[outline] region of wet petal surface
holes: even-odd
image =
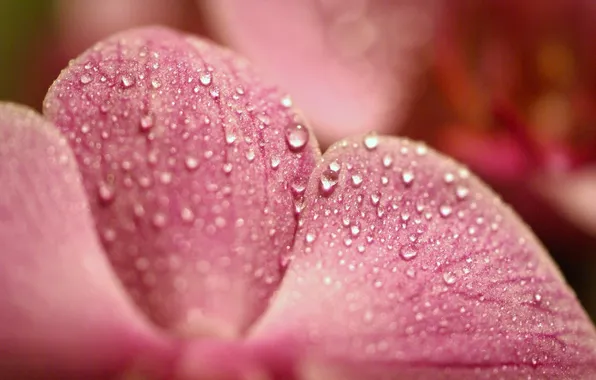
[[[287,248],[291,245],[296,226],[295,199],[300,197],[320,151],[301,117],[292,110],[290,100],[258,79],[244,60],[208,42],[159,28],[147,28],[127,32],[113,37],[85,52],[64,71],[49,91],[43,111],[67,136],[78,160],[97,226],[110,260],[121,279],[140,307],[159,325],[185,335],[237,335],[262,312],[282,275]]]
[[[66,142],[51,124],[33,111],[20,106],[0,103],[0,228],[0,363],[0,377],[4,379],[82,379],[105,379],[128,368],[167,365],[169,347],[151,332],[139,313],[135,310],[111,269],[97,238],[74,158]]]
[[[439,2],[434,0],[414,1],[406,0],[394,1],[390,0],[372,1],[364,0],[334,1],[320,0],[279,2],[262,0],[247,2],[240,0],[206,1],[214,27],[224,40],[240,50],[267,76],[293,94],[298,107],[304,110],[314,124],[322,143],[330,144],[339,138],[374,129],[392,130],[406,115],[414,79],[422,65],[421,52],[433,33],[433,25]]]
[[[283,346],[288,356],[306,357],[301,369],[306,378],[347,379],[552,379],[587,379],[596,375],[596,335],[593,326],[550,258],[525,225],[488,189],[464,168],[422,145],[408,141],[368,135],[362,138],[340,142],[328,151],[314,173],[306,192],[306,201],[293,252],[295,257],[269,310],[251,332],[251,341],[268,349]]]

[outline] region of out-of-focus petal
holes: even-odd
[[[169,364],[168,345],[155,335],[135,309],[110,268],[97,239],[75,161],[66,142],[50,124],[32,110],[4,103],[0,105],[0,247],[0,378],[5,379],[96,379],[105,379],[136,366],[143,370],[159,371]]]
[[[574,222],[574,224],[591,237],[596,238],[596,167],[588,167],[577,171],[539,180],[536,185],[537,191],[550,200],[557,210],[569,220]]]
[[[204,334],[208,330],[220,335],[237,335],[261,313],[279,282],[284,268],[284,258],[292,242],[296,226],[294,198],[301,196],[319,154],[316,141],[302,120],[291,108],[289,99],[257,78],[245,60],[206,41],[158,28],[145,28],[117,35],[88,50],[63,72],[50,90],[44,108],[45,113],[68,137],[78,160],[96,221],[109,257],[119,276],[142,309],[159,325],[186,335]]]
[[[519,218],[465,168],[417,143],[368,135],[362,139],[346,140],[330,148],[313,174],[305,195],[306,202],[294,248],[295,257],[269,310],[251,331],[251,341],[265,350],[281,351],[304,360],[302,370],[308,379],[520,379],[586,379],[596,376],[596,332],[576,298],[543,248]]]
[[[420,68],[424,66],[421,52],[433,33],[433,25],[439,2],[435,0],[409,1],[380,0],[376,1],[359,0],[341,1],[337,0],[281,1],[256,0],[248,2],[240,0],[214,0],[203,4],[216,32],[227,42],[248,56],[262,72],[295,96],[296,103],[312,120],[317,133],[324,143],[331,143],[342,137],[375,129],[390,131],[405,117],[412,94],[413,81]]]

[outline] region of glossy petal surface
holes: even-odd
[[[287,248],[291,245],[296,227],[294,198],[301,195],[319,153],[316,142],[301,119],[291,108],[290,100],[257,78],[245,60],[208,42],[159,28],[147,28],[127,32],[113,37],[85,52],[64,71],[50,90],[45,103],[45,114],[68,136],[80,166],[93,213],[109,257],[119,276],[138,304],[159,325],[185,335],[213,334],[235,336],[262,312],[281,277]]]
[[[464,168],[422,145],[408,141],[367,135],[363,138],[339,142],[326,153],[310,181],[294,249],[295,257],[269,310],[251,332],[252,341],[271,350],[284,346],[287,355],[305,358],[302,369],[307,378],[354,379],[587,379],[596,376],[596,334],[593,326],[550,258],[525,225],[491,191]]]
[[[224,40],[240,50],[266,75],[293,95],[297,104],[312,120],[322,143],[330,144],[339,138],[375,129],[388,131],[395,127],[406,115],[414,78],[422,66],[421,51],[433,33],[433,25],[439,2],[434,0],[413,1],[407,0],[389,0],[369,1],[365,0],[333,1],[312,0],[276,1],[259,0],[248,2],[240,0],[207,1],[206,9],[210,11],[214,29],[221,34]]]
[[[128,368],[167,365],[167,347],[148,329],[147,325],[133,307],[111,270],[98,241],[76,164],[68,145],[53,126],[33,111],[19,106],[0,103],[0,265],[0,378],[5,379],[83,379],[108,378]]]

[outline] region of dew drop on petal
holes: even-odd
[[[410,171],[404,171],[402,174],[402,179],[403,183],[407,186],[411,185],[414,180],[414,174]]]
[[[298,152],[302,150],[306,145],[309,139],[309,135],[308,131],[302,124],[296,123],[291,123],[286,129],[285,133],[286,141],[290,150],[294,152]]]
[[[400,255],[404,260],[408,261],[414,259],[417,255],[417,251],[412,246],[408,245],[404,245],[400,250]]]
[[[450,206],[446,205],[441,205],[439,209],[439,212],[441,216],[446,218],[452,214],[452,209]]]
[[[210,72],[206,71],[203,71],[199,76],[199,80],[202,85],[207,86],[211,84],[212,80],[212,76]]]
[[[321,174],[320,183],[320,191],[322,195],[327,196],[331,195],[335,189],[338,182],[338,178],[339,176],[337,172],[330,170],[326,170]]]
[[[353,174],[351,178],[353,186],[356,187],[360,186],[362,184],[363,180],[362,176],[358,174]]]
[[[364,137],[363,143],[366,149],[369,150],[373,150],[377,147],[379,143],[379,139],[377,133],[373,132],[368,134]]]
[[[197,158],[193,157],[187,157],[185,160],[185,167],[189,170],[195,170],[198,168],[199,164],[199,162]]]
[[[462,185],[460,185],[456,187],[456,191],[455,189],[457,199],[462,200],[464,200],[469,194],[469,189],[466,187]]]
[[[90,83],[93,79],[93,77],[88,74],[82,74],[80,78],[80,82],[85,85],[86,84]]]

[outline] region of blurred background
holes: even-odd
[[[68,61],[99,40],[117,31],[144,24],[162,24],[208,37],[242,52],[267,76],[287,90],[312,123],[324,147],[342,137],[371,129],[421,140],[469,165],[521,214],[549,249],[590,314],[596,321],[596,2],[589,0],[444,0],[249,0],[103,0],[0,0],[0,99],[24,103],[40,110],[45,91]]]

